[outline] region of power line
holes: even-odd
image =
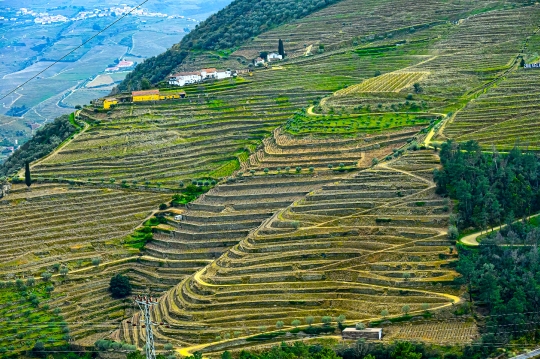
[[[50,65],[33,76],[31,77],[20,85],[19,85],[9,92],[0,98],[2,100],[16,91],[21,88],[35,78],[42,74],[49,69],[55,65],[60,62],[74,52],[88,43],[102,33],[107,30],[120,21],[142,6],[150,0],[144,0],[144,1],[120,17],[91,37],[80,45],[75,48],[60,58],[60,59],[56,60]]]

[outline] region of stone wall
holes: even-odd
[[[5,184],[0,184],[0,198],[7,196],[11,188],[11,184],[9,182]]]

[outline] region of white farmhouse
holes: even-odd
[[[223,79],[232,77],[232,72],[229,70],[225,71],[218,71],[215,78],[218,79]]]
[[[213,79],[217,77],[217,69],[213,68],[208,68],[206,69],[202,69],[201,72],[200,72],[203,79]]]
[[[279,54],[275,53],[272,53],[268,54],[267,58],[269,62],[275,61],[279,61],[283,60],[283,56]]]
[[[183,72],[175,74],[174,74],[170,76],[169,81],[169,85],[183,86],[200,82],[204,79],[203,78],[201,72]]]

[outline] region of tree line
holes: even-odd
[[[499,153],[495,150],[491,152],[483,152],[477,141],[471,141],[461,144],[451,141],[441,144],[440,157],[443,168],[434,172],[434,179],[437,185],[437,193],[457,200],[457,218],[455,222],[460,229],[471,227],[484,229],[523,217],[540,210],[540,189],[539,184],[540,170],[539,159],[536,154],[522,151],[516,147],[506,154]]]
[[[506,343],[511,340],[521,338],[522,341],[529,341],[533,343],[537,341],[540,328],[540,252],[538,248],[540,240],[540,230],[533,223],[523,222],[517,222],[497,232],[491,232],[486,239],[482,240],[478,249],[471,249],[459,248],[460,257],[457,268],[458,272],[462,275],[461,280],[466,286],[470,303],[477,309],[481,309],[485,318],[485,324],[483,328],[483,342]]]
[[[4,163],[0,165],[0,177],[9,176],[13,175],[25,165],[25,163],[34,161],[46,155],[52,151],[66,139],[76,132],[76,127],[69,121],[69,115],[64,115],[56,118],[53,122],[49,123],[38,129],[32,138],[13,153]]]
[[[258,351],[246,349],[234,355],[227,351],[222,353],[221,359],[483,359],[496,349],[485,346],[449,347],[428,345],[423,343],[414,343],[406,341],[397,341],[390,343],[382,343],[368,342],[363,339],[359,339],[355,342],[349,343],[342,343],[338,345],[306,344],[300,341],[289,344],[284,342],[269,349]],[[202,355],[197,352],[186,359],[201,359]]]

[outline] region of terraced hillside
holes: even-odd
[[[351,321],[378,318],[382,310],[388,310],[390,316],[401,315],[403,306],[409,306],[412,312],[421,311],[424,303],[433,310],[458,302],[457,291],[447,286],[457,275],[450,267],[453,256],[447,256],[450,243],[446,237],[448,203],[434,195],[434,185],[430,179],[433,168],[439,164],[433,152],[421,151],[405,155],[386,164],[351,175],[330,180],[275,214],[209,265],[183,281],[161,299],[159,308],[154,312],[154,317],[172,324],[171,329],[159,329],[157,336],[162,342],[171,341],[179,345],[213,342],[217,338],[241,337],[259,331],[261,327],[272,328],[277,321],[284,321],[287,327],[295,319],[343,314]],[[145,337],[139,332],[136,336],[127,326],[117,334],[117,338],[140,343]],[[255,305],[263,307],[264,311],[252,311]],[[229,344],[235,346],[237,342],[232,340]]]
[[[56,184],[45,184],[32,186],[32,192],[16,185],[9,196],[0,201],[0,227],[2,231],[0,276],[11,288],[20,281],[38,294],[41,302],[38,309],[49,313],[42,317],[62,315],[57,324],[33,327],[35,335],[47,334],[52,329],[67,326],[69,336],[77,340],[91,333],[98,332],[102,335],[108,330],[116,328],[125,312],[118,312],[124,305],[112,299],[106,289],[112,273],[128,271],[136,258],[134,251],[122,245],[124,238],[149,215],[162,202],[168,199],[171,195],[132,190],[122,190],[89,186],[81,187]],[[28,338],[21,336],[14,347],[15,351],[31,348],[34,342],[27,344]],[[15,317],[23,314],[27,308],[21,306],[11,310],[11,315]],[[51,297],[42,297],[48,285],[54,290]],[[52,339],[65,342],[62,338],[67,334],[65,330]],[[4,316],[1,322],[11,320],[11,316]],[[17,284],[20,291],[26,293],[24,286]],[[98,321],[103,325],[96,328]]]
[[[35,183],[29,192],[20,185],[0,203],[0,227],[7,234],[0,242],[0,276],[15,288],[18,279],[36,278],[45,304],[40,308],[67,326],[69,334],[49,333],[59,341],[72,339],[85,346],[107,336],[143,347],[144,335],[124,320],[134,316],[133,306],[111,298],[106,288],[112,275],[124,272],[133,281],[136,293],[160,296],[160,303],[153,313],[155,320],[170,323],[170,327],[158,327],[156,337],[159,348],[169,341],[177,347],[210,351],[256,345],[255,334],[275,335],[274,340],[296,339],[295,320],[345,315],[347,324],[428,311],[435,313],[460,301],[461,290],[453,285],[455,255],[446,234],[452,204],[435,195],[431,172],[440,164],[435,152],[425,149],[436,139],[476,140],[508,149],[519,139],[537,149],[536,72],[520,68],[521,59],[537,61],[540,6],[520,1],[432,1],[406,4],[400,0],[364,1],[343,0],[309,16],[273,29],[245,42],[234,54],[202,53],[184,66],[242,67],[242,61],[274,46],[283,37],[289,59],[240,77],[185,87],[187,99],[121,105],[110,111],[85,107],[79,115],[89,126],[74,139],[31,167]],[[188,184],[209,182],[212,189],[185,207],[170,212],[183,214],[181,222],[168,215],[142,250],[129,246],[128,236],[163,203]],[[412,327],[405,325],[388,328],[393,338],[419,338],[433,342],[468,342],[477,334],[475,322],[444,326],[431,322]],[[49,335],[43,331],[27,334],[34,338]],[[285,332],[273,330],[282,320]],[[47,270],[53,278],[41,278]]]

